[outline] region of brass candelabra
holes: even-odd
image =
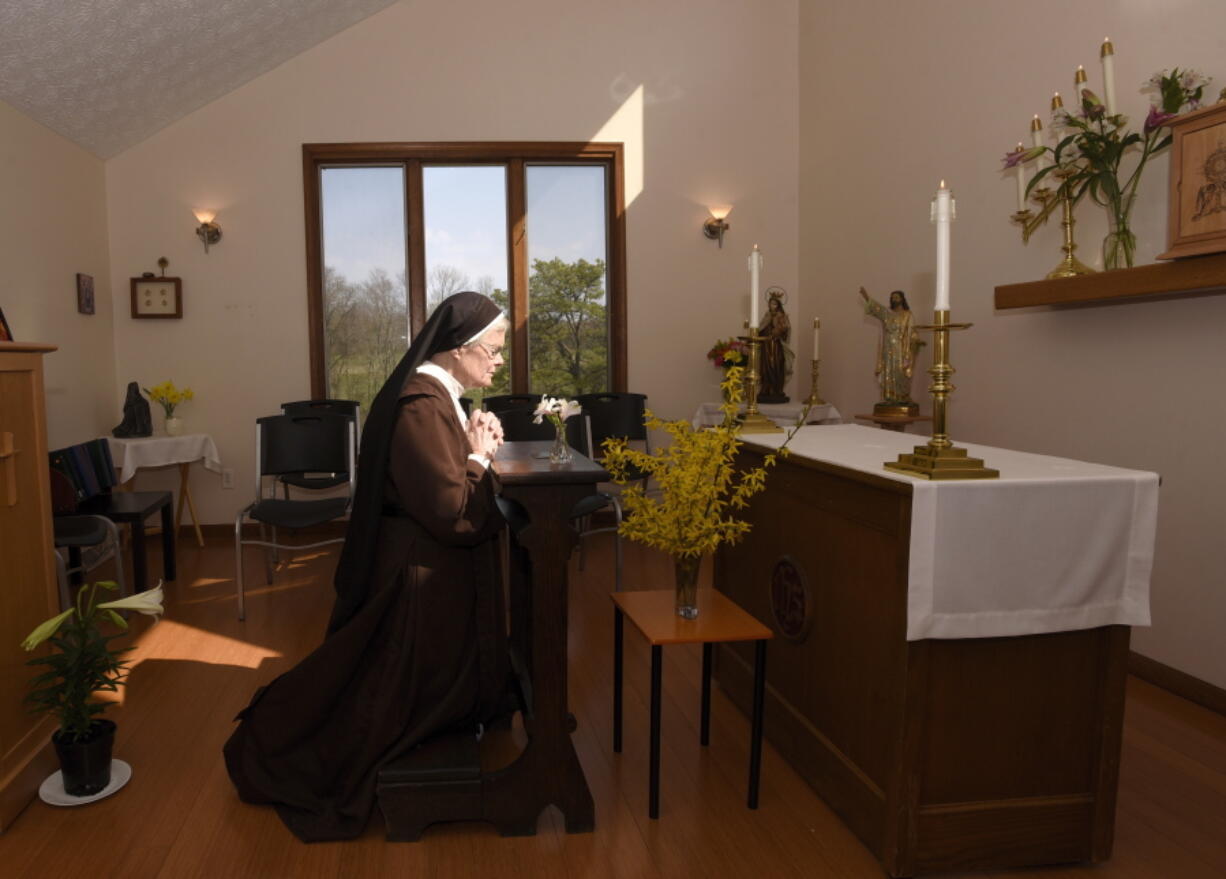
[[[899,454],[897,462],[885,462],[884,468],[932,480],[998,478],[999,471],[985,467],[982,459],[968,457],[966,449],[953,446],[947,431],[947,405],[949,396],[955,388],[949,380],[955,371],[949,360],[949,337],[951,331],[970,328],[970,323],[954,324],[949,321],[949,310],[937,310],[934,315],[934,324],[916,327],[934,332],[933,364],[928,371],[933,380],[930,389],[933,400],[933,433],[927,445],[913,447],[915,452]]]
[[[761,345],[765,338],[747,321],[743,324],[747,334],[741,337],[749,345],[749,366],[745,377],[746,409],[741,419],[743,433],[779,433],[784,431],[774,422],[759,412],[757,402],[759,392]]]
[[[1073,254],[1077,247],[1074,238],[1075,219],[1073,212],[1075,201],[1070,194],[1067,180],[1074,172],[1072,168],[1059,167],[1051,173],[1061,181],[1054,194],[1048,188],[1036,188],[1031,197],[1041,206],[1037,213],[1027,208],[1013,213],[1010,218],[1021,226],[1023,243],[1028,242],[1035,229],[1044,224],[1058,203],[1061,209],[1061,224],[1064,240],[1061,248],[1064,256],[1060,263],[1046,275],[1046,280],[1096,273],[1093,269],[1078,260]]]

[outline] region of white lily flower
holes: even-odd
[[[164,613],[163,602],[163,588],[160,580],[156,587],[121,599],[97,604],[98,609],[135,610],[140,613],[157,617]]]
[[[563,421],[582,412],[582,407],[577,401],[571,400],[563,400],[560,415]]]
[[[74,609],[70,609],[45,621],[34,629],[20,645],[27,651],[31,651],[52,636],[66,619],[76,611]]]

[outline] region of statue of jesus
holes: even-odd
[[[913,325],[912,314],[903,291],[897,290],[891,293],[888,308],[870,297],[862,286],[859,291],[867,314],[879,320],[882,325],[877,352],[875,372],[881,391],[881,401],[874,405],[874,414],[917,415],[919,410],[919,405],[911,400],[910,390],[915,360],[920,347],[924,345]]]

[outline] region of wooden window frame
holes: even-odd
[[[324,348],[321,182],[322,169],[349,166],[405,166],[405,187],[407,276],[411,326],[420,327],[425,321],[426,286],[422,180],[421,165],[455,164],[460,165],[497,164],[507,166],[508,289],[513,351],[528,352],[528,276],[526,226],[526,165],[538,162],[602,165],[606,168],[607,244],[607,295],[611,391],[623,392],[627,389],[627,327],[624,179],[624,147],[622,143],[546,142],[462,142],[376,143],[303,144],[303,158],[311,394],[316,398],[325,397],[326,379]],[[514,356],[511,365],[511,390],[517,394],[529,390],[529,357]]]

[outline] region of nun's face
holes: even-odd
[[[453,351],[454,358],[451,362],[450,372],[465,389],[490,387],[494,374],[504,361],[502,350],[505,343],[505,328],[499,327],[484,334],[478,341]]]

